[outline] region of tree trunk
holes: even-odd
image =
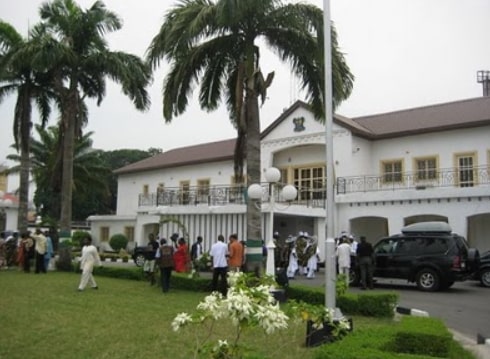
[[[71,237],[72,200],[73,166],[76,118],[78,113],[78,98],[76,90],[70,89],[65,99],[62,114],[63,134],[59,134],[63,136],[63,154],[62,175],[61,198],[60,229],[60,238],[66,238]]]
[[[19,179],[19,200],[18,215],[17,228],[20,233],[27,231],[28,225],[28,212],[29,190],[30,157],[31,122],[31,114],[32,110],[30,93],[25,93],[21,100],[19,111],[20,111],[20,170]]]
[[[246,139],[247,143],[246,164],[247,170],[247,185],[255,183],[260,183],[261,154],[260,143],[260,123],[258,98],[255,92],[247,88],[246,107],[247,131]],[[247,249],[246,258],[248,271],[254,271],[259,277],[263,270],[263,244],[261,220],[261,203],[248,199],[247,204]]]

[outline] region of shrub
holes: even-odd
[[[72,245],[80,248],[83,247],[83,239],[88,235],[90,235],[90,233],[86,231],[74,231],[72,235]]]
[[[110,239],[109,243],[112,249],[116,252],[120,251],[121,249],[125,249],[128,243],[128,241],[127,237],[123,234],[114,234]]]

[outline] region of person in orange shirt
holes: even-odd
[[[229,237],[229,250],[228,265],[230,271],[240,271],[240,269],[243,264],[244,249],[242,244],[238,240],[237,234],[231,234]]]

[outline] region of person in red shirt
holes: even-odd
[[[178,272],[188,272],[189,270],[190,259],[189,256],[188,247],[184,238],[179,238],[177,246],[174,255],[175,271]]]
[[[231,234],[229,237],[229,250],[228,265],[230,271],[240,271],[240,269],[243,264],[243,257],[244,249],[242,244],[238,240],[237,234]]]

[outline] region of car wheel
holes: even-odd
[[[351,268],[349,272],[349,286],[359,286],[360,281],[360,277],[359,272],[352,268]]]
[[[485,268],[480,271],[480,281],[482,285],[486,287],[490,287],[490,268]]]
[[[143,254],[139,254],[135,257],[134,261],[136,265],[136,266],[141,267],[144,265],[145,258]]]
[[[429,268],[424,268],[417,273],[416,278],[416,283],[418,288],[423,291],[437,291],[440,287],[440,277],[438,273],[434,270]]]

